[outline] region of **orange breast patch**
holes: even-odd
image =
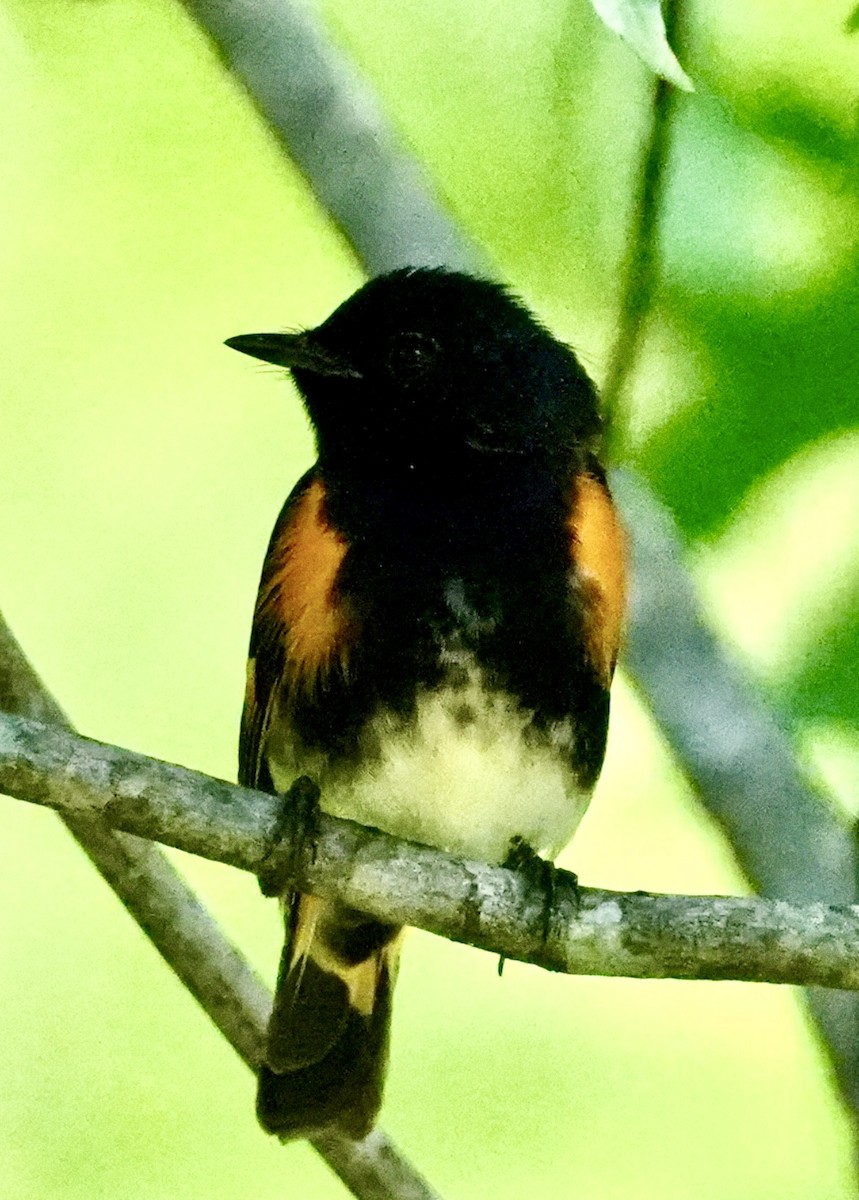
[[[627,584],[625,535],[610,495],[604,484],[591,475],[583,474],[577,478],[572,512],[569,523],[571,538],[571,552],[580,584],[584,590],[586,613],[585,629],[589,656],[606,684],[610,684],[619,649],[626,607]]]
[[[318,479],[312,482],[300,499],[272,554],[265,586],[261,590],[258,605],[258,620],[264,623],[272,621],[281,628],[285,646],[287,671],[298,678],[310,681],[337,661],[345,665],[352,622],[346,606],[336,595],[336,580],[347,550],[347,543],[326,518],[324,484]]]

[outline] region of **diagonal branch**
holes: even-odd
[[[417,171],[406,173],[408,188],[387,187],[383,205],[372,194],[380,175],[396,181],[390,156],[402,154],[365,82],[350,69],[331,71],[331,63],[340,61],[308,11],[284,0],[186,0],[186,5],[221,45],[225,60],[236,68],[263,114],[275,127],[370,273],[405,262],[479,263],[481,257],[461,238],[433,220],[438,211]],[[647,519],[659,507],[645,488],[626,510],[644,562],[669,562],[684,583],[675,596],[638,584],[646,599],[634,608],[629,659],[639,685],[669,734],[705,804],[722,810],[739,858],[751,877],[784,896],[815,894],[836,897],[846,893],[848,875],[842,872],[845,831],[824,809],[815,825],[821,836],[810,840],[811,826],[783,833],[784,806],[774,802],[800,788],[808,805],[818,802],[799,779],[784,736],[771,741],[765,791],[748,800],[754,823],[736,802],[736,819],[727,816],[732,792],[725,786],[725,757],[710,761],[700,752],[702,708],[687,703],[714,670],[725,678],[722,700],[733,730],[742,730],[762,709],[737,670],[721,671],[722,654],[711,635],[687,645],[683,629],[704,629],[688,576],[680,564],[680,542],[665,513],[654,523]],[[164,945],[166,908],[148,904],[147,895],[161,889],[156,861],[173,871],[153,847],[103,830],[89,835],[90,852],[107,878],[120,883],[130,907],[171,963],[193,963],[194,951]],[[836,1004],[826,1028],[846,1092],[858,1084],[852,1048],[856,1045],[853,999],[830,991],[824,998]],[[288,81],[296,66],[288,52],[300,21],[320,52],[312,57],[304,53],[326,102],[298,105]],[[57,719],[33,676],[33,690],[9,682],[0,627],[0,705],[47,719]],[[215,1019],[245,1059],[254,1060],[265,1017],[265,1000],[257,1021],[251,1012],[262,985],[248,982],[249,1010],[239,1001],[234,1008],[252,1027],[242,1050],[238,1029],[225,1014]],[[355,1183],[363,1148],[351,1156],[343,1151],[344,1175],[350,1171],[356,1195],[430,1195]],[[730,744],[731,775],[743,777],[750,743],[736,738]],[[187,902],[178,899],[174,907],[180,927],[187,920],[187,947],[194,947],[198,933]],[[779,847],[789,839],[802,868],[799,876],[780,869],[785,857]],[[209,1012],[212,1003],[204,980],[191,987]],[[663,617],[662,603],[670,598],[672,615],[681,615],[678,629]],[[316,142],[318,153],[299,153],[301,138]],[[348,154],[349,147],[371,142],[374,153]],[[118,854],[115,874],[108,850],[122,844],[128,853]],[[265,93],[285,101],[281,107],[265,102]],[[824,881],[834,870],[839,884],[831,889]],[[134,878],[150,879],[135,895]],[[385,1160],[384,1145],[376,1159]]]
[[[243,1060],[254,1070],[260,1061],[271,1002],[270,994],[241,954],[233,946],[175,868],[151,841],[114,831],[96,811],[65,810],[60,815],[83,849],[167,962]],[[376,1130],[361,1144],[330,1135],[313,1143],[334,1171],[360,1200],[434,1200],[435,1193],[402,1157],[382,1131]],[[55,699],[42,684],[5,622],[0,616],[0,709],[69,728],[69,723]]]
[[[244,83],[257,109],[312,184],[317,198],[359,256],[375,273],[417,263],[479,269],[485,257],[464,241],[452,217],[434,200],[429,178],[388,121],[373,89],[324,33],[313,11],[301,0],[184,0],[185,6],[206,30],[228,69]]]
[[[731,663],[704,621],[691,579],[682,563],[682,540],[671,519],[643,480],[632,477],[620,498],[641,566],[630,623],[628,664],[638,686],[682,762],[704,806],[724,824],[740,864],[752,881],[772,894],[799,900],[811,895],[854,898],[853,847],[845,827],[800,777],[790,745],[739,669]],[[462,234],[452,236],[446,217],[428,189],[423,197],[390,185],[402,169],[402,149],[366,79],[330,41],[319,18],[292,0],[184,0],[185,6],[198,21],[329,212],[367,272],[372,275],[396,265],[439,263],[480,269],[485,256]],[[855,997],[830,992],[811,994],[812,1009],[844,1097],[859,1117],[859,1042]],[[709,681],[718,679],[719,713],[730,714],[730,732],[767,726],[764,758],[750,739],[732,735],[719,757],[702,748],[714,745]],[[311,79],[297,90],[292,85],[297,46],[313,46]],[[654,167],[649,187],[641,193],[652,230],[659,190]],[[367,128],[356,115],[372,112],[373,153],[361,159]],[[377,209],[369,199],[381,189],[386,203]],[[735,780],[758,781],[735,791]],[[802,813],[795,821],[790,810],[796,802]],[[642,263],[651,265],[654,257],[643,250]],[[317,107],[313,95],[325,95],[325,104]],[[307,142],[315,143],[315,153],[307,154]],[[435,234],[440,214],[445,226]],[[661,138],[665,122],[655,128]]]
[[[448,938],[555,971],[646,978],[727,979],[859,989],[859,907],[798,906],[762,899],[615,893],[578,887],[568,872],[558,872],[547,936],[544,924],[544,895],[539,885],[522,873],[453,858],[439,850],[404,841],[354,823],[322,814],[315,846],[302,845],[287,873],[289,882],[300,890],[327,897],[391,923],[414,925]],[[283,799],[241,787],[123,749],[85,739],[58,727],[0,714],[0,787],[12,796],[58,809],[78,821],[104,820],[114,827],[258,874],[269,856]]]
[[[748,878],[757,891],[802,903],[821,896],[838,905],[854,901],[854,843],[842,820],[810,790],[796,763],[789,738],[702,617],[684,558],[684,546],[672,517],[640,478],[627,471],[614,471],[611,485],[629,522],[634,580],[625,662],[704,805],[724,829]],[[810,991],[808,1001],[845,1100],[859,1114],[859,1051],[857,998],[851,993]]]

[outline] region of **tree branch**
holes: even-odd
[[[704,805],[724,829],[743,871],[757,891],[802,903],[821,896],[838,905],[853,903],[855,847],[847,827],[809,787],[796,764],[790,740],[701,615],[693,583],[683,561],[685,548],[672,517],[640,478],[627,471],[614,471],[611,482],[629,527],[634,580],[624,662]],[[853,993],[810,991],[808,1001],[842,1093],[856,1117],[859,1112],[859,1008]]]
[[[261,1057],[272,997],[248,963],[227,938],[175,868],[151,841],[114,831],[96,811],[66,810],[59,814],[85,852],[166,961],[247,1065],[254,1071]],[[376,1130],[361,1144],[328,1134],[312,1143],[332,1169],[359,1200],[437,1200],[435,1193],[394,1147],[382,1131]],[[70,725],[58,703],[46,689],[0,615],[0,709],[54,724],[56,733]]]
[[[645,978],[727,979],[859,989],[859,908],[809,904],[802,907],[764,899],[615,893],[596,889],[577,889],[572,875],[559,871],[548,936],[544,937],[543,892],[521,873],[471,862],[340,819],[322,815],[316,847],[303,846],[288,876],[297,889],[330,898],[395,924],[408,924],[506,957],[567,973]],[[262,869],[276,835],[283,800],[23,718],[0,715],[0,788],[12,796],[58,809],[77,821],[100,819],[121,830],[256,873]]]
[[[728,731],[736,735],[765,712],[736,668],[724,671],[725,656],[702,622],[690,579],[680,564],[680,540],[667,515],[639,480],[637,498],[620,497],[645,569],[656,563],[661,584],[638,575],[627,657],[638,684],[667,731],[705,805],[722,814],[741,863],[752,879],[785,896],[850,894],[842,868],[845,830],[823,807],[816,819],[785,831],[786,802],[777,803],[800,789],[806,806],[818,802],[798,777],[789,744],[782,734],[770,740],[763,791],[732,790],[731,779],[760,779],[760,759],[749,739],[733,736],[718,757],[701,751],[712,710],[707,698],[698,706],[689,701],[714,676],[721,679],[719,711],[730,716]],[[483,257],[454,232],[437,226],[433,199],[419,195],[425,182],[417,172],[405,172],[408,188],[387,187],[382,204],[372,196],[379,178],[397,179],[391,158],[402,154],[367,86],[350,67],[330,72],[330,46],[311,14],[284,0],[186,0],[186,6],[221,46],[224,59],[236,67],[258,108],[273,125],[370,274],[404,263],[440,262],[478,267]],[[147,894],[161,888],[158,869],[147,879],[146,853],[175,873],[153,846],[104,830],[90,837],[91,855],[111,882],[110,853],[97,849],[100,836],[110,847],[125,846],[130,859],[121,868],[127,905],[175,968],[195,956],[162,940],[173,920],[165,922],[158,903],[147,916]],[[853,1050],[857,1044],[853,997],[833,992],[817,994],[835,1005],[828,1018],[817,1003],[817,1013],[839,1067],[842,1086],[854,1096],[858,1078]],[[320,50],[318,56],[298,55],[310,62],[326,102],[297,105],[289,84],[296,67],[289,48],[296,45],[299,21]],[[4,671],[4,645],[0,645],[0,705],[50,720],[56,718],[38,698],[40,685],[21,707],[8,700],[22,690]],[[242,1020],[258,1026],[242,1050],[239,1031],[223,1016],[215,1020],[246,1060],[254,1059],[263,1023],[236,1004]],[[206,980],[190,986],[207,1011],[213,1011]],[[350,1183],[358,1195],[411,1195],[394,1187],[364,1190]],[[319,154],[299,152],[302,138],[316,143]],[[190,909],[181,900],[174,907],[181,925]],[[188,919],[188,946],[196,944],[194,920]],[[354,1170],[356,1156],[344,1153],[345,1171]],[[801,863],[798,874],[785,869],[789,860]],[[786,857],[780,846],[790,841],[794,855]],[[676,594],[670,590],[674,577],[683,581]],[[660,575],[662,562],[671,566],[665,579]],[[266,93],[285,103],[267,104]],[[350,153],[364,141],[365,151]],[[365,121],[354,118],[364,107]],[[374,149],[364,157],[368,139]],[[689,643],[683,631],[695,631]],[[134,879],[143,881],[135,894]]]
[[[450,216],[433,197],[429,178],[387,120],[374,90],[326,35],[311,8],[297,0],[184,0],[185,7],[207,32],[225,65],[246,87],[252,101],[286,150],[308,179],[318,199],[358,255],[376,273],[414,264],[454,266],[474,270],[486,269],[485,255],[466,243]]]
[[[657,721],[665,730],[704,806],[724,824],[741,867],[756,885],[784,898],[801,900],[810,894],[853,900],[854,852],[847,829],[800,777],[790,743],[760,701],[750,683],[707,628],[689,574],[682,565],[683,542],[671,518],[643,479],[625,473],[629,483],[618,488],[625,521],[632,535],[638,566],[625,661]],[[480,270],[485,257],[464,234],[434,234],[440,210],[428,189],[423,198],[385,186],[402,168],[402,147],[386,123],[370,85],[332,44],[319,19],[292,0],[183,0],[227,63],[240,77],[251,98],[338,226],[369,275],[400,265],[443,263]],[[859,1013],[854,996],[831,992],[811,994],[811,1007],[855,1124],[859,1112]],[[294,50],[306,38],[312,42],[315,85],[309,81],[298,95],[293,88]],[[366,131],[354,113],[373,113],[373,155],[359,159]],[[742,730],[768,729],[763,753]],[[651,182],[645,193],[651,215],[659,192]],[[367,199],[378,187],[386,201],[378,210]],[[724,731],[729,733],[721,755],[711,751]],[[314,87],[327,97],[323,109],[313,104]],[[306,142],[315,142],[316,153],[306,154]],[[359,177],[347,165],[361,161]],[[800,815],[794,821],[791,806],[796,801]],[[709,724],[716,711],[721,715],[716,727]]]

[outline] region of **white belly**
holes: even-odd
[[[371,720],[363,736],[368,752],[360,768],[330,768],[323,756],[296,758],[284,736],[269,738],[269,764],[275,786],[284,792],[298,775],[307,773],[320,783],[322,810],[425,844],[434,845],[461,857],[498,864],[506,857],[512,837],[519,836],[540,853],[554,858],[571,838],[587,807],[591,794],[579,786],[569,765],[572,731],[569,722],[558,723],[550,732],[533,730],[530,714],[503,694],[484,688],[477,670],[470,669],[465,680],[418,696],[416,718],[406,723],[391,714],[381,714]]]

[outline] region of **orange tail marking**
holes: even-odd
[[[626,538],[607,487],[592,475],[582,474],[577,479],[570,522],[571,552],[577,575],[585,595],[586,615],[586,634],[590,658],[608,687],[612,677],[621,639],[627,600]]]

